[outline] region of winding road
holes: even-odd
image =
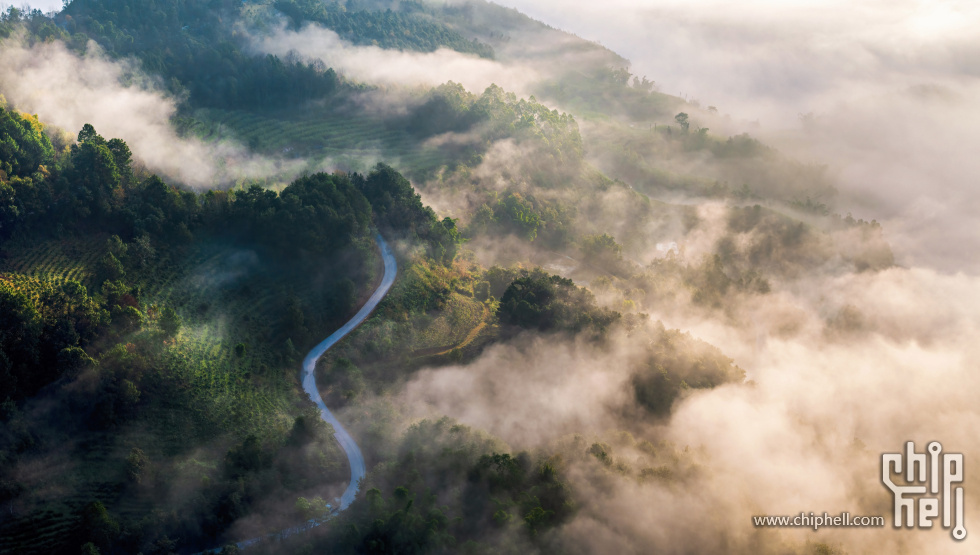
[[[396,261],[389,247],[380,234],[375,234],[375,240],[379,247],[384,263],[384,273],[381,283],[362,307],[350,320],[312,349],[304,359],[302,367],[302,387],[311,400],[320,410],[321,418],[335,429],[334,437],[347,455],[351,474],[348,486],[343,494],[337,511],[343,511],[352,503],[359,489],[359,483],[366,473],[366,467],[363,455],[357,443],[324,403],[317,387],[315,379],[315,367],[318,360],[329,349],[364,321],[370,315],[387,293],[395,280],[397,269]],[[286,529],[276,533],[244,540],[234,544],[240,549],[245,549],[268,538],[283,539],[319,525],[323,522],[313,519],[302,525]]]
[[[368,317],[387,293],[394,281],[397,271],[396,261],[389,247],[379,233],[374,237],[380,249],[384,263],[384,274],[381,283],[357,314],[341,327],[317,345],[308,353],[303,362],[302,384],[304,390],[312,401],[320,410],[322,419],[333,427],[335,431],[334,436],[348,457],[351,475],[349,484],[341,498],[339,510],[345,510],[353,501],[357,493],[360,479],[364,477],[366,470],[363,454],[354,439],[328,408],[320,396],[315,379],[315,367],[318,360],[325,352],[359,325]]]

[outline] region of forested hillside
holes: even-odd
[[[801,162],[745,133],[712,133],[718,111],[660,92],[655,81],[631,73],[627,60],[607,49],[483,0],[447,3],[370,1],[74,0],[55,16],[9,8],[0,19],[0,48],[34,49],[60,40],[70,61],[104,64],[118,113],[72,105],[91,125],[63,130],[33,103],[46,89],[31,80],[22,89],[1,82],[0,141],[0,553],[195,553],[207,549],[264,553],[573,553],[594,551],[589,530],[601,529],[638,552],[672,547],[648,539],[637,506],[660,515],[705,510],[700,495],[727,479],[726,460],[690,440],[693,407],[708,395],[749,396],[743,411],[754,410],[753,345],[815,337],[836,347],[877,332],[875,312],[826,294],[802,295],[815,280],[874,280],[897,266],[879,222],[854,218],[836,199],[835,175],[819,164]],[[345,454],[300,385],[303,356],[357,312],[382,278],[376,233],[390,243],[398,262],[397,280],[370,318],[323,355],[316,367],[316,387],[364,453],[367,474],[351,507],[335,511],[349,475]],[[169,141],[216,159],[158,161],[146,151],[161,145],[141,135],[102,137],[100,121],[144,118],[147,104],[125,102],[135,91],[153,98]],[[709,536],[739,552],[831,553],[831,545],[788,540],[746,551],[740,534]],[[249,175],[187,184],[175,175],[233,165]],[[364,55],[377,72],[336,71],[326,60]],[[434,85],[403,70],[455,69],[461,77]],[[263,45],[297,38],[313,43],[309,50],[270,53]]]
[[[129,147],[120,139],[107,140],[87,125],[69,150],[56,154],[39,121],[7,107],[2,109],[3,264],[0,268],[3,324],[0,378],[4,390],[3,501],[10,510],[28,517],[4,521],[4,551],[72,551],[85,542],[113,551],[136,551],[152,544],[208,547],[233,523],[286,490],[301,493],[313,485],[306,460],[324,481],[343,478],[342,464],[324,426],[293,391],[297,357],[318,335],[350,314],[375,272],[370,226],[427,246],[444,259],[456,250],[451,230],[420,204],[405,179],[382,165],[367,176],[317,174],[297,180],[278,193],[254,187],[240,191],[196,193],[174,189],[154,175],[133,175]],[[151,501],[189,477],[181,470],[190,457],[205,461],[203,498]],[[25,477],[23,470],[49,461],[65,445],[72,464],[63,472]],[[40,543],[27,522],[37,522],[46,533]],[[179,507],[183,516],[160,521],[161,513]],[[64,492],[54,495],[36,493],[42,484]],[[55,426],[55,418],[72,424]]]
[[[328,69],[309,64],[286,62],[273,57],[255,56],[244,51],[228,22],[237,17],[242,2],[229,1],[204,3],[167,0],[142,4],[138,8],[129,2],[79,0],[70,4],[59,16],[58,23],[72,37],[89,37],[114,57],[134,56],[140,59],[143,70],[163,78],[172,94],[179,96],[186,91],[195,105],[204,106],[260,107],[289,102],[298,102],[331,95],[342,86],[335,73]],[[84,48],[84,38],[73,41]]]

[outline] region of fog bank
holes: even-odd
[[[522,93],[535,76],[528,68],[509,65],[444,48],[431,52],[389,50],[374,46],[358,46],[343,40],[334,31],[315,24],[305,24],[299,31],[288,30],[284,24],[269,34],[252,34],[252,47],[258,52],[272,54],[283,58],[292,53],[308,59],[320,59],[329,67],[352,80],[378,86],[435,86],[451,81],[460,83],[471,92],[481,93],[490,85],[494,83],[512,92]]]
[[[62,128],[74,136],[85,123],[91,123],[104,138],[121,138],[127,142],[136,160],[152,171],[195,188],[226,186],[240,179],[259,179],[272,176],[287,176],[299,173],[306,163],[298,160],[278,160],[250,154],[243,146],[229,141],[207,142],[194,138],[180,138],[169,121],[176,112],[176,101],[162,93],[154,80],[141,74],[132,61],[111,61],[105,58],[96,44],[90,42],[85,55],[79,56],[71,52],[59,41],[27,47],[13,38],[0,43],[0,91],[15,108],[38,115],[41,122]]]

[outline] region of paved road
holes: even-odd
[[[311,350],[303,362],[302,384],[304,390],[320,410],[322,419],[332,425],[335,431],[334,436],[347,455],[351,472],[350,483],[341,498],[339,510],[344,510],[352,503],[357,493],[360,480],[364,477],[366,470],[363,455],[358,445],[349,433],[328,408],[320,396],[315,379],[315,367],[318,360],[325,352],[359,325],[368,317],[387,293],[394,281],[397,270],[396,261],[384,239],[378,234],[376,238],[384,263],[384,275],[381,283],[358,313],[349,321]]]
[[[364,477],[366,470],[363,454],[355,441],[324,403],[319,393],[315,380],[315,367],[318,360],[325,352],[359,325],[368,317],[387,293],[394,281],[397,271],[396,261],[389,247],[379,233],[374,237],[380,249],[384,263],[384,274],[381,283],[364,305],[353,318],[311,350],[303,361],[302,372],[302,381],[303,389],[320,410],[322,419],[332,425],[335,431],[334,436],[348,457],[351,476],[348,486],[342,496],[338,511],[344,510],[353,502],[358,490],[360,480]],[[264,540],[271,539],[280,541],[288,537],[320,525],[323,521],[311,520],[301,525],[283,530],[277,533],[244,540],[235,545],[240,549],[245,549]]]

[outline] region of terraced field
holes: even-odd
[[[167,304],[175,308],[185,322],[171,349],[173,356],[183,362],[174,366],[190,373],[184,377],[203,402],[196,409],[207,412],[204,419],[231,419],[237,429],[287,429],[291,423],[290,410],[297,401],[294,378],[296,369],[250,347],[256,337],[266,332],[269,324],[277,319],[288,292],[302,292],[310,286],[301,273],[273,274],[265,271],[255,252],[214,244],[204,244],[187,254],[188,264],[182,269],[160,274],[159,280],[146,287],[144,295],[151,307]],[[240,343],[246,345],[245,353],[235,353],[235,347]],[[261,380],[261,387],[256,386],[255,380]]]
[[[409,172],[436,168],[448,162],[445,152],[434,146],[426,146],[402,130],[388,128],[380,118],[360,113],[339,113],[321,109],[307,112],[302,119],[295,119],[295,113],[285,115],[211,109],[203,109],[195,112],[193,118],[183,121],[185,131],[208,141],[234,140],[258,152],[272,153],[289,158],[312,158],[312,164],[354,171],[365,171],[375,162],[383,159],[401,171]]]
[[[76,528],[77,516],[68,505],[53,505],[41,511],[33,513],[27,518],[22,518],[4,527],[0,553],[54,553],[64,546],[64,538],[74,533]]]
[[[265,322],[277,304],[282,304],[284,291],[310,285],[299,281],[273,282],[273,276],[262,274],[249,253],[217,244],[203,244],[186,253],[187,264],[173,265],[165,253],[150,267],[140,272],[144,282],[143,299],[147,320],[142,331],[121,341],[136,341],[138,335],[150,337],[156,332],[155,317],[164,303],[176,307],[185,322],[178,335],[167,343],[165,372],[184,385],[191,402],[150,395],[137,416],[122,429],[92,436],[85,442],[65,445],[61,455],[38,462],[41,466],[30,471],[44,473],[43,486],[6,511],[18,516],[0,521],[0,553],[48,553],[60,551],[79,525],[79,511],[94,500],[101,500],[112,513],[124,519],[138,518],[158,503],[144,496],[125,495],[119,484],[126,484],[123,462],[133,446],[140,446],[151,460],[186,459],[188,445],[206,444],[218,429],[285,437],[291,428],[299,397],[296,386],[297,367],[288,361],[279,361],[265,351],[237,353],[234,345],[247,342],[261,326],[238,326],[235,322]],[[93,287],[94,269],[105,248],[105,235],[76,240],[51,241],[35,244],[4,245],[7,257],[0,266],[2,285],[29,292],[32,297],[71,278]],[[222,449],[215,456],[197,453],[203,477],[220,467]],[[250,270],[255,279],[246,290],[236,289],[237,279]]]
[[[43,282],[59,285],[69,280],[75,280],[87,286],[92,285],[96,264],[102,252],[107,236],[94,234],[79,238],[47,241],[40,244],[21,242],[4,245],[5,259],[0,260],[0,278],[15,283],[15,287],[30,289]]]

